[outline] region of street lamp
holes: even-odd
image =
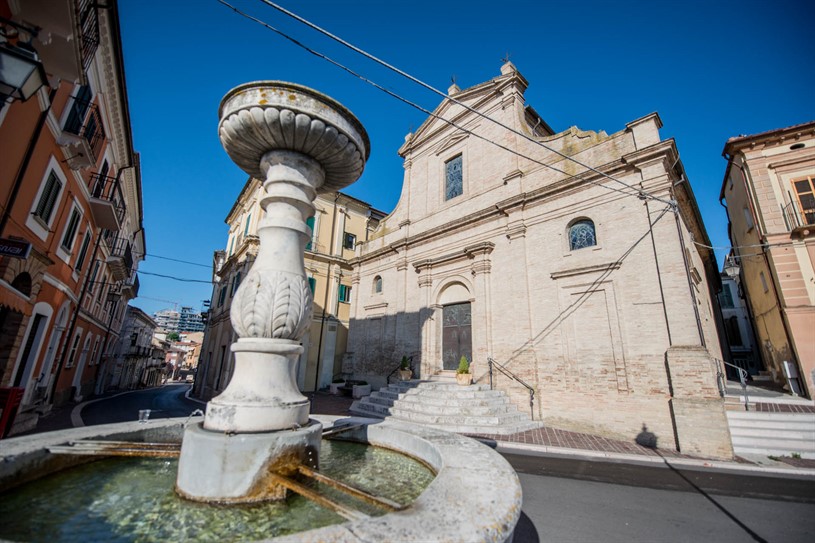
[[[33,50],[18,46],[14,46],[7,42],[0,43],[0,96],[4,97],[8,96],[25,102],[38,91],[46,82],[46,75],[38,56]]]

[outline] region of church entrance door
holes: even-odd
[[[442,350],[443,369],[455,371],[458,367],[461,356],[466,356],[468,361],[472,361],[471,311],[471,304],[467,302],[443,306],[443,313]]]

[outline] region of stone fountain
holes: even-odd
[[[232,323],[240,338],[231,346],[236,358],[234,375],[224,392],[210,402],[203,420],[170,419],[94,426],[4,440],[0,452],[0,488],[9,489],[88,462],[75,450],[77,443],[97,450],[106,443],[142,444],[169,450],[181,443],[175,492],[193,501],[219,503],[248,503],[283,499],[287,493],[280,480],[318,467],[323,423],[347,440],[395,451],[421,462],[436,475],[416,499],[381,516],[349,515],[350,521],[281,537],[274,541],[465,541],[510,542],[521,512],[522,494],[517,474],[501,456],[475,440],[434,429],[394,421],[309,415],[309,403],[296,386],[295,367],[302,350],[299,341],[311,323],[312,300],[304,269],[303,250],[312,233],[305,222],[314,212],[313,201],[319,191],[338,191],[361,176],[370,147],[366,132],[353,115],[333,99],[300,85],[275,81],[244,84],[230,91],[221,102],[219,136],[229,156],[248,174],[265,182],[261,205],[266,212],[259,227],[260,250],[252,269],[237,291],[231,310]],[[177,522],[160,511],[158,526]],[[387,473],[378,475],[392,485],[401,484]],[[223,508],[212,506],[210,514],[219,519]],[[114,488],[114,494],[127,493],[128,489]],[[46,501],[45,510],[54,511]]]
[[[230,91],[221,102],[219,133],[222,145],[234,162],[250,176],[263,180],[264,194],[260,203],[265,213],[259,225],[259,253],[251,270],[238,289],[231,308],[231,322],[240,339],[231,346],[235,357],[234,375],[223,393],[209,402],[203,424],[189,427],[183,439],[176,490],[187,499],[226,502],[247,502],[285,497],[286,490],[265,480],[263,474],[291,472],[298,462],[317,467],[322,425],[309,419],[309,403],[296,386],[296,363],[303,350],[299,342],[312,321],[312,296],[304,268],[304,249],[312,234],[306,220],[316,212],[313,202],[318,192],[339,190],[359,179],[370,151],[368,136],[359,121],[343,106],[327,96],[300,85],[275,81],[246,83]]]

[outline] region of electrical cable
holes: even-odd
[[[313,55],[324,60],[366,83],[396,99],[467,134],[482,140],[510,153],[567,176],[564,180],[573,179],[579,179],[606,189],[629,196],[634,196],[640,199],[652,199],[673,206],[672,202],[653,196],[637,188],[616,180],[635,192],[630,192],[609,186],[600,182],[589,179],[583,178],[584,173],[573,175],[550,164],[545,163],[505,146],[486,137],[471,131],[451,121],[440,116],[418,104],[384,87],[325,55],[307,46],[276,28],[259,19],[241,11],[224,0],[217,1],[231,9],[236,13],[272,31]],[[607,174],[602,174],[611,179]]]
[[[184,278],[168,275],[154,273],[141,270],[138,270],[138,273],[141,274],[169,279],[181,282],[198,283],[208,284],[212,284],[212,281],[201,280]]]
[[[540,141],[479,111],[421,80],[354,45],[296,14],[269,0],[258,0],[273,8],[363,56],[434,93],[462,107],[468,111],[501,127],[520,137],[584,168],[606,178],[638,192],[638,196],[643,196],[672,206],[672,203],[641,190],[578,160],[573,157],[546,145]]]

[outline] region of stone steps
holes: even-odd
[[[801,457],[815,459],[815,413],[774,413],[743,411],[726,411],[735,454],[754,454],[768,456],[788,456],[798,453]]]
[[[539,427],[543,424],[531,420],[528,414],[519,412],[502,391],[490,390],[489,385],[477,384],[464,387],[453,382],[437,381],[413,381],[395,383],[355,402],[349,410],[356,415],[381,418],[390,418],[460,433],[506,435]]]

